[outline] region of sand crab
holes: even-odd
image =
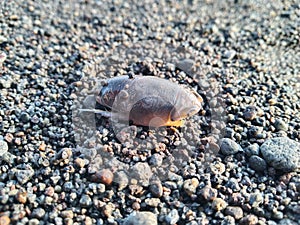
[[[111,111],[99,109],[88,109],[85,111],[92,111],[105,117],[110,117],[119,121],[130,121],[135,125],[155,127],[166,126],[182,126],[184,123],[184,119],[197,113],[202,108],[201,104],[202,98],[195,90],[189,89],[180,85],[165,79],[152,76],[140,76],[142,75],[130,76],[125,75],[108,79],[102,82],[102,87],[96,98],[97,105],[103,106]]]

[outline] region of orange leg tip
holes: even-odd
[[[184,125],[184,120],[179,120],[175,121],[170,121],[166,122],[165,126],[169,126],[180,127]]]

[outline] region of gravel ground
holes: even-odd
[[[298,1],[238,1],[135,1],[59,0],[22,1],[3,0],[0,4],[0,200],[0,224],[134,224],[154,225],[159,224],[253,224],[300,224],[300,43],[300,9]],[[127,124],[121,127],[113,121],[90,113],[82,113],[79,108],[98,108],[93,93],[98,90],[101,79],[125,74],[150,75],[164,78],[195,89],[204,99],[203,108],[198,114],[188,119],[182,128],[146,128]]]

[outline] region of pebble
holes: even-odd
[[[256,155],[252,155],[249,159],[249,164],[251,168],[258,172],[261,172],[266,171],[267,165],[267,164],[264,159]]]
[[[1,44],[8,41],[8,39],[4,36],[0,35],[0,44]]]
[[[91,176],[91,180],[95,182],[100,182],[106,185],[108,185],[112,184],[114,178],[114,174],[112,173],[110,169],[103,169],[101,170],[95,174]]]
[[[241,188],[239,182],[236,178],[232,177],[227,181],[226,186],[229,187],[232,191],[236,192],[240,191]]]
[[[55,192],[54,187],[50,186],[51,187],[47,187],[45,190],[45,194],[48,196],[52,197],[53,196]]]
[[[226,155],[231,155],[235,154],[240,151],[243,151],[242,147],[237,143],[233,140],[228,138],[223,138],[221,141],[220,149],[223,154]]]
[[[146,204],[152,207],[157,207],[159,204],[161,202],[159,198],[147,198],[145,201]]]
[[[32,213],[32,217],[39,219],[42,219],[44,216],[46,212],[45,211],[43,208],[37,208],[33,209]]]
[[[287,123],[280,119],[276,119],[274,125],[275,128],[279,131],[288,131],[289,125]]]
[[[214,163],[210,164],[210,166],[209,166],[212,173],[218,175],[223,174],[225,172],[226,168],[225,164],[221,162],[212,162]]]
[[[248,147],[244,148],[244,152],[245,152],[247,156],[258,155],[259,155],[260,151],[259,147],[260,149],[260,146],[256,143],[249,145]]]
[[[40,223],[38,219],[34,218],[32,220],[31,218],[28,222],[29,225],[39,225],[39,223]]]
[[[3,225],[9,225],[10,223],[10,218],[8,216],[4,215],[2,216],[0,216],[0,224]]]
[[[8,145],[6,141],[0,140],[0,157],[4,155],[8,150]]]
[[[15,175],[17,179],[20,184],[24,184],[28,182],[32,177],[34,175],[34,171],[29,165],[29,169],[23,170],[17,170],[15,174]]]
[[[177,223],[179,219],[179,217],[178,210],[174,209],[172,209],[165,218],[166,222],[171,225],[173,225]]]
[[[85,165],[85,160],[81,158],[76,158],[74,161],[76,165],[80,168],[83,168]]]
[[[92,205],[92,201],[89,195],[83,194],[80,199],[79,202],[80,206],[85,207],[90,207]]]
[[[228,204],[227,203],[227,202],[220,198],[215,198],[212,203],[212,208],[217,211],[221,211],[226,208]]]
[[[243,113],[243,116],[246,120],[251,121],[255,119],[256,117],[260,115],[260,110],[256,108],[258,107],[254,106],[248,106]]]
[[[224,55],[223,55],[226,59],[230,60],[234,58],[236,55],[236,51],[234,50],[229,50],[225,51]]]
[[[238,220],[242,218],[243,216],[243,212],[242,208],[235,206],[227,206],[224,213],[225,213],[225,215],[233,216],[236,220]]]
[[[203,187],[200,191],[200,195],[207,201],[211,201],[214,200],[217,196],[218,192],[217,189],[213,188],[209,186],[207,186]]]
[[[288,138],[289,137],[275,137],[277,138],[272,138],[267,140],[260,146],[260,150],[266,162],[276,169],[281,170],[285,172],[288,172],[296,170],[300,168],[300,143],[297,142]]]
[[[163,159],[162,155],[158,154],[160,153],[156,153],[152,155],[149,161],[149,164],[153,166],[161,166],[163,161]]]
[[[119,185],[119,186],[118,190],[120,191],[127,187],[129,182],[129,180],[127,174],[123,171],[117,171],[115,174],[114,179],[113,181]]]
[[[176,67],[185,72],[189,72],[191,71],[193,66],[196,63],[191,59],[185,59],[181,60],[176,63]]]
[[[264,198],[263,199],[262,193],[258,192],[256,192],[251,194],[250,195],[250,200],[249,202],[253,208],[255,208],[259,207],[259,205],[263,202]]]
[[[222,220],[221,225],[235,225],[236,224],[235,221],[234,217],[230,216],[225,216]]]
[[[158,197],[158,198],[162,196],[163,194],[163,187],[160,181],[159,182],[157,181],[155,182],[153,182],[150,186],[149,188],[151,193],[154,197]]]
[[[16,200],[21,203],[24,204],[27,202],[27,192],[23,190],[19,190],[17,194],[16,195]]]
[[[186,193],[190,196],[196,193],[196,190],[199,185],[199,180],[197,178],[193,178],[191,179],[185,180],[183,184],[183,188]]]
[[[115,206],[111,203],[106,204],[102,209],[102,212],[104,216],[108,218],[112,217],[112,214],[115,209]]]
[[[144,212],[134,212],[127,217],[124,221],[123,225],[157,225],[157,217],[154,213],[146,211],[142,211]]]
[[[299,225],[299,223],[295,222],[288,218],[283,218],[285,219],[281,219],[278,223],[280,225]]]
[[[149,185],[149,181],[152,176],[152,172],[150,167],[148,163],[138,162],[131,168],[131,172],[130,174],[132,178],[134,178],[140,182],[144,185],[147,186]]]
[[[251,215],[248,215],[244,217],[240,220],[240,224],[243,225],[256,225],[258,222],[258,217],[254,215],[250,214]]]

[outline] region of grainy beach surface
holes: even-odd
[[[160,224],[195,225],[199,224],[300,225],[300,1],[229,0],[183,1],[161,1],[35,0],[1,0],[0,17],[0,225],[17,224],[41,225],[46,224],[98,224],[151,225]],[[203,107],[197,115],[187,118],[183,127],[177,129],[168,127],[155,128],[135,126],[128,123],[122,126],[114,120],[78,110],[98,108],[94,94],[99,88],[103,79],[127,74],[158,76],[195,90],[204,98]]]

